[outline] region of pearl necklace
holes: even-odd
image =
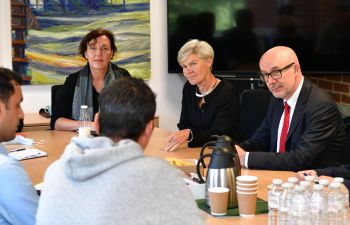
[[[215,82],[213,86],[206,92],[202,94],[203,93],[200,93],[197,91],[198,87],[198,85],[195,91],[196,96],[202,98],[209,94],[214,90],[217,85],[217,78],[215,78]]]

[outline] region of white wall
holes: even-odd
[[[7,68],[12,69],[12,58],[11,54],[12,50],[11,41],[11,13],[10,8],[11,10],[11,5],[10,0],[2,0],[0,3],[0,47],[0,66],[3,67]],[[2,35],[4,34],[9,34],[7,35]]]
[[[160,127],[169,130],[177,130],[176,125],[178,121],[181,109],[181,99],[182,87],[185,81],[181,74],[167,74],[167,47],[166,38],[167,34],[166,15],[166,1],[162,0],[150,0],[151,24],[151,77],[148,84],[157,95],[157,114],[160,118]],[[24,97],[24,101],[22,105],[24,112],[38,112],[40,108],[50,104],[51,98],[51,86],[45,85],[30,85],[26,86],[22,86]],[[3,9],[3,0],[1,0],[0,6],[0,14],[2,18],[4,15],[1,10]],[[5,33],[1,24],[1,34]],[[10,15],[7,15],[9,22],[10,20]],[[2,51],[0,47],[0,55]],[[2,59],[0,58],[0,66]]]
[[[167,74],[167,43],[166,39],[167,35],[167,19],[166,15],[167,11],[166,5],[166,1],[162,0],[150,0],[151,22],[151,77],[149,83],[150,86],[157,95],[157,114],[160,118],[160,127],[169,130],[175,130],[177,129],[176,125],[179,119],[181,108],[182,88],[185,82],[185,78],[180,74]]]

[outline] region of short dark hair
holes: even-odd
[[[156,108],[155,95],[147,84],[142,79],[126,77],[115,79],[110,85],[109,85],[103,89],[99,97],[99,104],[100,108],[99,113],[100,134],[112,138],[130,139],[137,141],[145,129],[148,122],[154,119],[154,116]]]
[[[13,80],[16,84],[21,85],[22,83],[22,77],[18,74],[8,69],[1,67],[0,68],[0,100],[5,103],[6,107],[8,106],[8,102],[11,96],[13,95],[15,91],[14,86],[12,82]]]
[[[91,40],[95,40],[99,37],[105,35],[109,39],[111,46],[112,52],[113,50],[113,55],[117,52],[117,48],[115,44],[115,40],[114,35],[111,31],[103,29],[97,29],[91,31],[83,37],[79,45],[79,52],[85,59],[85,53],[87,50],[87,46]]]

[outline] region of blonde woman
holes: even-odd
[[[195,39],[189,41],[182,47],[178,53],[178,62],[183,69],[183,73],[187,81],[184,86],[183,90],[182,107],[180,120],[178,124],[179,131],[172,133],[167,139],[166,151],[173,151],[179,146],[187,142],[189,147],[196,147],[201,146],[212,139],[212,135],[227,135],[234,139],[238,135],[239,119],[239,99],[237,90],[231,83],[217,78],[213,75],[212,70],[214,55],[213,48],[206,42]]]

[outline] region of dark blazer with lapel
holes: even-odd
[[[298,98],[290,126],[287,137],[285,153],[277,153],[277,135],[280,119],[283,113],[283,99],[279,99],[272,96],[270,100],[268,109],[264,121],[251,138],[240,144],[243,149],[250,152],[248,159],[248,167],[253,169],[286,170],[296,171],[314,168],[323,168],[329,166],[337,166],[348,162],[348,152],[346,136],[343,122],[336,104],[326,92],[322,90],[305,78],[304,82]]]

